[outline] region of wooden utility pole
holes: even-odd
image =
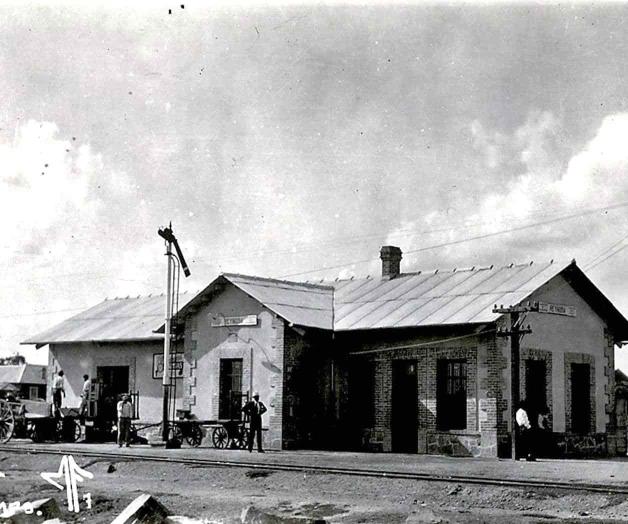
[[[525,328],[521,327],[520,313],[538,311],[538,304],[530,304],[529,302],[525,305],[504,307],[503,305],[498,306],[494,306],[493,313],[506,314],[510,315],[510,329],[506,330],[499,329],[496,336],[509,337],[511,345],[511,447],[512,459],[516,460],[517,456],[516,429],[517,425],[516,420],[516,414],[520,400],[520,339],[524,335],[532,332],[529,325]]]

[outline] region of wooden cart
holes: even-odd
[[[248,442],[249,429],[246,426],[245,420],[218,420],[208,425],[213,428],[212,435],[212,442],[215,448],[222,449],[228,448],[231,449],[246,449]]]
[[[177,419],[170,422],[170,437],[175,439],[182,443],[185,440],[191,447],[198,447],[202,443],[204,433],[211,434],[211,440],[214,447],[218,449],[245,449],[248,441],[248,430],[245,420],[236,419],[214,420],[198,420],[195,415],[186,410],[177,410]]]
[[[52,416],[52,405],[42,402],[24,400],[11,402],[0,400],[0,443],[7,443],[12,437],[23,438],[30,438],[33,442],[54,441],[75,442],[81,438],[81,428],[76,410],[68,409],[62,409],[60,416]]]

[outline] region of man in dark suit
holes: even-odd
[[[257,435],[257,442],[258,452],[264,453],[262,446],[262,416],[267,410],[264,404],[259,399],[259,392],[254,392],[253,399],[246,403],[242,409],[245,414],[249,417],[250,423],[248,438],[248,448],[249,452],[252,452],[254,436]]]

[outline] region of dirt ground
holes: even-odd
[[[32,455],[0,452],[0,502],[28,501],[53,496],[62,509],[62,516],[68,522],[108,523],[131,501],[143,491],[152,494],[174,514],[206,519],[210,523],[239,523],[242,510],[249,505],[286,515],[300,515],[325,518],[331,523],[362,523],[445,522],[497,523],[512,522],[626,522],[628,518],[628,496],[541,489],[523,489],[390,479],[360,478],[337,475],[183,465],[75,457],[79,466],[93,473],[94,477],[79,485],[80,496],[91,492],[93,504],[91,509],[82,508],[79,514],[68,513],[64,493],[46,483],[38,473],[45,471],[57,471],[60,459],[58,455]]]

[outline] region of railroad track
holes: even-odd
[[[72,455],[85,457],[124,461],[158,462],[213,467],[223,467],[308,473],[308,472],[349,476],[453,483],[523,488],[527,489],[538,488],[593,492],[608,494],[628,494],[628,487],[614,484],[595,484],[579,482],[546,481],[530,479],[508,479],[488,477],[474,477],[462,475],[441,475],[417,472],[387,471],[370,469],[304,465],[281,463],[245,462],[200,458],[160,456],[160,455],[111,452],[86,451],[74,449],[44,448],[24,446],[0,445],[0,451],[25,454]]]

